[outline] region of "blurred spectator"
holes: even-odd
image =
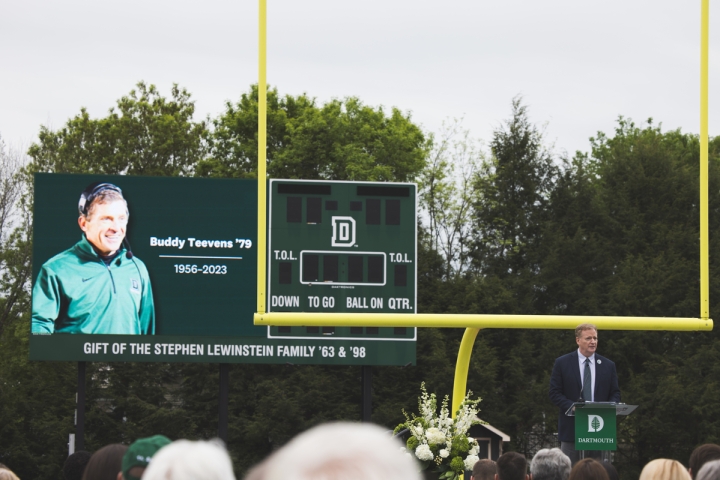
[[[225,448],[220,441],[200,441],[178,440],[160,449],[153,457],[143,475],[142,480],[235,480],[231,460]]]
[[[568,478],[570,480],[609,480],[608,474],[601,464],[601,463],[591,458],[585,458],[585,459],[578,461],[572,469]]]
[[[617,469],[609,462],[604,462],[604,461],[600,464],[605,468],[607,475],[608,473],[609,480],[619,480],[619,475]]]
[[[540,449],[531,461],[530,470],[532,480],[567,480],[570,474],[571,468],[571,459],[558,448],[551,449]]]
[[[720,459],[720,445],[714,444],[703,444],[694,449],[690,457],[688,465],[688,470],[692,478],[695,479],[702,466],[707,462]]]
[[[707,462],[701,467],[696,476],[696,480],[720,480],[720,460],[713,460],[708,462]]]
[[[81,480],[85,469],[92,455],[89,451],[80,450],[68,456],[63,466],[63,472],[65,480]]]
[[[162,435],[156,435],[151,437],[138,439],[130,445],[127,451],[122,458],[122,479],[127,480],[140,480],[149,463],[154,455],[163,447],[172,443],[168,438]]]
[[[528,478],[527,471],[527,461],[524,456],[516,452],[507,452],[499,457],[496,464],[497,468],[497,480],[525,480]]]
[[[489,459],[482,459],[477,461],[473,467],[472,474],[471,476],[472,480],[493,480],[497,472],[496,463]]]
[[[297,436],[250,472],[245,479],[263,480],[420,480],[421,476],[411,454],[402,452],[402,443],[397,439],[392,437],[383,429],[375,425],[344,422],[338,422],[317,426]]]
[[[665,459],[655,459],[648,463],[643,469],[638,480],[691,480],[690,474],[688,472],[681,463],[675,460]]]
[[[128,447],[120,444],[110,444],[96,451],[91,457],[87,465],[83,474],[82,480],[117,480],[119,474],[121,469],[121,464],[122,458]]]
[[[4,466],[0,468],[0,480],[19,480],[19,478],[8,468]]]

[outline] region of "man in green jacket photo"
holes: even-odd
[[[109,183],[93,183],[82,192],[78,206],[79,214],[78,223],[83,233],[81,240],[72,247],[47,261],[41,268],[33,289],[32,304],[32,334],[68,333],[99,334],[155,334],[155,312],[149,275],[145,264],[133,255],[125,238],[129,214],[127,204],[119,187]]]

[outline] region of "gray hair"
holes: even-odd
[[[153,457],[143,475],[143,480],[235,480],[232,464],[229,456],[221,441],[217,440],[209,441],[200,441],[178,440],[160,449]]]
[[[560,449],[556,448],[550,449],[540,449],[531,461],[530,470],[534,480],[567,480],[571,471],[571,461]]]
[[[109,190],[103,190],[90,199],[90,203],[86,209],[86,213],[80,213],[80,216],[87,218],[91,217],[96,207],[101,204],[109,204],[115,202],[122,202],[125,204],[126,214],[129,218],[129,210],[127,205],[127,201],[121,193],[117,191],[107,189]]]
[[[697,474],[695,478],[697,480],[713,480],[720,479],[720,460],[715,460],[707,462],[703,465]]]
[[[334,479],[353,480],[420,480],[419,467],[410,454],[402,451],[403,444],[377,425],[343,422],[338,422],[317,426],[299,435],[250,472],[252,480],[330,480]]]

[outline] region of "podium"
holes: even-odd
[[[617,440],[616,417],[628,415],[636,409],[638,405],[617,404],[613,402],[576,402],[564,414],[568,416],[575,416],[575,449],[579,454],[580,459],[591,457],[603,461],[610,461],[610,452],[617,449]]]

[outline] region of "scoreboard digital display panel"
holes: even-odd
[[[268,278],[267,312],[416,313],[417,251],[417,185],[410,183],[396,183],[284,180],[272,179],[269,183]],[[348,327],[268,327],[269,338],[319,338],[345,340],[412,341],[416,340],[416,328]]]

